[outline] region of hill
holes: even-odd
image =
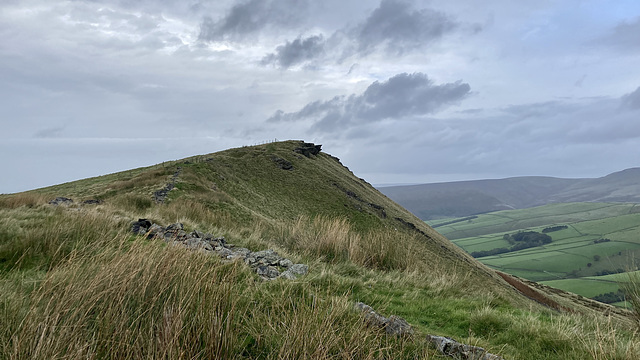
[[[380,191],[424,220],[431,220],[450,217],[462,217],[509,209],[521,209],[553,203],[588,202],[640,202],[640,168],[632,168],[595,179],[567,179],[548,177],[518,177],[502,179],[466,181],[403,186],[379,187]]]
[[[352,173],[334,157],[321,151],[318,145],[289,141],[234,149],[0,197],[0,358],[265,358],[434,358],[438,352],[427,343],[426,334],[454,337],[463,342],[481,346],[508,359],[585,359],[614,354],[619,359],[636,359],[640,353],[640,344],[634,337],[634,326],[629,313],[590,301],[576,301],[574,295],[536,286],[489,269],[454,245],[429,226]],[[371,317],[352,310],[356,302],[364,302],[389,319],[400,316],[413,326],[414,335],[395,338],[371,326]],[[250,265],[275,252],[280,266],[287,262],[308,265],[307,276],[267,280]],[[164,240],[139,232],[140,224],[156,223]],[[254,254],[253,260],[215,255],[224,254]]]

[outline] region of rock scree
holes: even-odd
[[[196,251],[202,251],[218,256],[222,259],[232,261],[237,259],[241,260],[262,278],[266,280],[281,278],[292,280],[308,273],[309,267],[305,264],[295,264],[290,260],[282,257],[271,249],[259,251],[253,251],[227,243],[224,237],[215,237],[214,235],[195,230],[187,234],[182,223],[171,224],[165,227],[156,224],[147,219],[140,219],[131,224],[131,230],[134,234],[145,236],[149,239],[159,238],[174,246],[179,246]]]

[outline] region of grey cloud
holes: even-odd
[[[640,16],[631,22],[623,22],[619,24],[608,34],[599,40],[598,42],[624,52],[635,52],[640,51],[640,37],[637,35],[640,34]]]
[[[352,31],[358,41],[358,52],[367,53],[382,44],[386,45],[386,50],[390,52],[400,54],[414,47],[420,47],[442,37],[456,28],[459,25],[444,13],[429,9],[413,10],[409,4],[401,1],[393,0],[382,0],[379,7],[373,11],[366,20]]]
[[[199,39],[206,41],[233,40],[239,40],[249,35],[255,34],[269,27],[290,27],[299,24],[302,20],[308,6],[306,1],[292,0],[250,0],[233,6],[223,18],[216,20],[210,17],[205,17],[200,28]]]
[[[273,64],[281,68],[288,68],[294,65],[313,59],[324,52],[324,39],[322,35],[317,35],[306,38],[307,39],[298,38],[292,42],[287,41],[286,44],[277,47],[275,52],[264,57],[262,60],[262,65]]]
[[[640,88],[639,86],[636,90],[622,97],[621,102],[622,107],[626,109],[635,110],[636,110],[640,109]]]
[[[34,137],[37,138],[52,138],[57,137],[59,136],[61,132],[65,130],[65,126],[56,126],[54,127],[50,127],[42,129],[39,130],[34,133]]]
[[[297,112],[289,113],[278,111],[266,121],[272,122],[293,121],[307,121],[311,123],[314,130],[327,131],[335,130],[338,125],[343,129],[347,127],[365,123],[369,124],[387,119],[398,119],[410,117],[418,117],[433,113],[444,107],[460,101],[470,94],[470,85],[459,82],[436,85],[423,73],[416,73],[412,74],[402,73],[395,76],[382,83],[377,81],[371,84],[361,95],[339,96],[327,101],[316,101],[307,105]]]

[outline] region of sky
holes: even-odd
[[[322,150],[340,158],[356,175],[375,185],[421,183],[533,175],[564,177],[598,177],[640,164],[640,3],[636,0],[603,1],[559,0],[520,1],[496,0],[405,1],[325,0],[1,0],[0,5],[0,162],[3,166],[0,193],[12,193],[231,148],[279,140],[298,139],[324,145]]]

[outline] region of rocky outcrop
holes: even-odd
[[[139,235],[143,235],[150,239],[157,238],[175,246],[179,246],[196,251],[201,251],[215,255],[226,261],[241,260],[264,279],[269,280],[280,278],[292,280],[307,273],[309,269],[308,265],[302,264],[295,264],[290,260],[282,257],[273,250],[253,251],[227,243],[224,237],[216,237],[211,234],[195,230],[189,233],[184,230],[183,224],[177,223],[163,227],[146,219],[140,219],[131,225],[131,231]]]
[[[156,203],[164,203],[164,201],[168,195],[171,190],[175,187],[175,184],[182,170],[181,166],[177,168],[170,180],[165,186],[163,189],[155,191],[153,194],[153,198]]]
[[[427,335],[427,340],[435,346],[441,354],[460,360],[503,360],[503,357],[487,352],[484,348],[460,343],[450,338],[432,335]]]
[[[284,170],[293,170],[293,164],[285,159],[275,156],[273,156],[272,159],[277,165],[279,167]]]
[[[489,353],[484,348],[460,343],[450,338],[433,335],[427,335],[426,337],[429,342],[434,345],[441,354],[459,360],[503,360],[503,358],[497,355]],[[355,309],[364,313],[364,319],[368,326],[383,329],[388,335],[399,336],[412,336],[414,332],[410,324],[402,318],[393,315],[387,318],[375,312],[372,307],[361,302],[355,303]]]
[[[388,335],[401,336],[409,336],[413,335],[413,329],[407,321],[400,317],[393,315],[387,318],[375,312],[373,308],[361,302],[355,304],[356,309],[364,313],[364,318],[368,326],[384,329]]]
[[[306,157],[310,158],[312,154],[313,155],[316,155],[320,153],[322,145],[316,145],[312,143],[302,143],[301,146],[297,147],[294,151],[303,155]]]
[[[75,204],[74,203],[73,199],[64,197],[56,197],[56,198],[48,202],[48,204],[56,206],[69,206],[73,204]],[[80,203],[82,205],[95,205],[102,204],[102,200],[92,199],[87,199],[89,200],[85,200]]]
[[[69,198],[63,197],[56,197],[56,198],[48,202],[48,204],[56,206],[61,206],[59,205],[68,206],[72,204],[73,204],[73,200]]]

